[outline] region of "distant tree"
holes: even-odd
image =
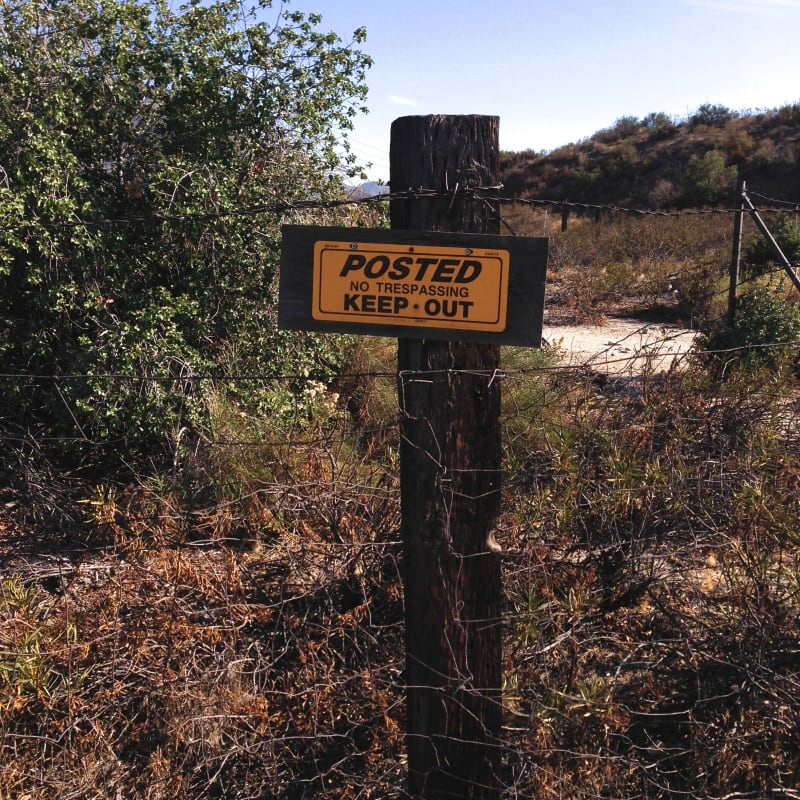
[[[640,131],[642,127],[642,123],[634,116],[624,116],[617,119],[611,127],[600,131],[596,133],[594,138],[605,143],[613,143],[631,137]]]
[[[765,168],[777,168],[783,171],[794,168],[799,159],[793,148],[791,140],[778,143],[770,137],[764,137],[759,139],[758,143],[751,157],[751,163],[758,167]]]
[[[622,137],[626,138],[635,134],[641,130],[642,124],[640,120],[634,116],[624,116],[617,119],[614,124],[613,129]]]
[[[667,138],[672,135],[677,131],[677,127],[669,116],[662,112],[652,112],[644,117],[642,121],[643,127],[647,130],[649,139],[653,141]]]
[[[734,111],[723,105],[715,104],[703,104],[690,116],[689,123],[692,128],[702,125],[714,127],[723,127],[729,122],[736,119],[739,115]]]
[[[4,414],[26,428],[37,423],[58,432],[61,417],[90,438],[117,436],[120,449],[158,443],[179,424],[190,424],[197,400],[189,391],[192,373],[313,368],[322,340],[275,331],[275,282],[280,216],[258,212],[264,204],[339,196],[341,168],[353,164],[347,150],[340,151],[340,133],[348,131],[365,98],[364,75],[370,61],[358,48],[366,33],[359,28],[349,43],[320,30],[321,16],[272,7],[272,0],[192,0],[178,10],[167,0],[0,0],[0,372],[54,376],[87,375],[87,379],[36,383],[35,392],[5,392]]]
[[[642,119],[642,125],[650,130],[670,126],[674,127],[674,124],[669,116],[663,112],[651,112]]]
[[[776,112],[776,116],[783,124],[794,125],[800,124],[800,102],[785,105],[779,108]]]
[[[731,134],[725,142],[725,147],[729,160],[735,163],[740,163],[749,157],[754,151],[756,146],[754,140],[750,134],[745,131],[739,131]]]
[[[576,167],[572,172],[575,199],[582,201],[591,202],[596,198],[596,194],[602,180],[603,174],[599,168],[589,169],[581,167]]]
[[[716,203],[734,190],[738,174],[737,166],[726,167],[725,156],[717,150],[709,150],[701,157],[697,155],[692,155],[687,165],[684,195],[685,202],[696,205],[711,204]]]

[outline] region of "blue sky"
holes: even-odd
[[[389,129],[394,118],[411,114],[488,114],[500,116],[500,147],[505,150],[548,150],[590,136],[623,116],[642,117],[651,112],[664,112],[673,117],[685,117],[703,103],[719,103],[735,110],[773,108],[800,100],[800,0],[487,0],[291,0],[288,8],[322,13],[324,27],[349,42],[353,29],[365,25],[368,39],[362,47],[375,61],[368,74],[370,114],[358,118],[350,141],[361,162],[371,161],[370,178],[388,180]]]

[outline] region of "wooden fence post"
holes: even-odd
[[[500,742],[502,661],[500,566],[492,531],[499,509],[501,469],[499,346],[400,338],[398,356],[398,388],[401,411],[401,497],[406,626],[407,745],[410,795],[427,800],[463,798],[497,800],[500,796]],[[492,202],[475,198],[470,190],[498,183],[498,118],[485,116],[418,116],[396,119],[391,128],[390,183],[392,192],[421,191],[412,199],[391,200],[392,228],[483,233],[499,233],[499,218]],[[447,194],[425,197],[424,189]]]

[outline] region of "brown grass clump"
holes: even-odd
[[[800,540],[796,535],[800,462],[785,425],[797,420],[776,413],[788,395],[754,396],[752,383],[696,387],[693,376],[675,376],[630,398],[591,382],[560,387],[565,402],[542,413],[540,432],[507,503],[505,544],[514,560],[507,576],[510,605],[507,671],[510,723],[517,752],[530,754],[527,774],[520,761],[518,790],[522,796],[598,797],[716,797],[739,792],[761,796],[790,791],[800,780],[797,733],[800,728],[800,706],[792,696],[800,678]],[[568,410],[578,397],[584,409],[578,415]]]
[[[268,469],[256,480],[245,462],[235,476],[228,456],[216,465],[213,446],[205,472],[226,465],[218,491],[229,494],[234,478],[240,495],[206,508],[193,508],[175,485],[156,498],[153,483],[120,491],[97,490],[87,503],[88,539],[103,544],[66,566],[53,594],[41,588],[42,562],[20,557],[3,581],[0,608],[0,697],[2,704],[0,796],[51,798],[68,786],[72,797],[122,796],[148,798],[352,796],[356,788],[366,796],[383,797],[399,784],[402,708],[398,679],[401,669],[401,601],[397,570],[397,503],[388,477],[350,452],[341,437],[307,429],[272,453],[287,482],[279,484]],[[270,447],[258,445],[262,458]]]
[[[632,315],[672,321],[695,329],[724,314],[727,288],[725,270],[729,256],[731,220],[723,215],[691,215],[671,217],[641,217],[620,212],[607,212],[598,222],[590,214],[577,211],[570,215],[566,231],[561,230],[561,219],[557,209],[534,209],[512,205],[503,209],[503,217],[517,235],[546,236],[551,239],[547,281],[547,313],[550,323],[594,323],[606,316]]]

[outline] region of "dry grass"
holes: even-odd
[[[611,220],[605,218],[598,224],[589,216],[570,216],[566,232],[562,231],[560,216],[549,211],[513,206],[504,208],[503,217],[517,235],[551,237],[547,284],[547,315],[552,322],[566,324],[595,323],[610,315],[631,315],[681,323],[689,327],[697,327],[724,314],[727,288],[725,272],[729,256],[732,220],[726,215],[692,215],[673,217],[641,217],[621,213]]]
[[[322,462],[305,466],[307,484],[272,487],[273,523],[255,539],[206,541],[211,518],[225,516],[224,509],[194,515],[165,501],[162,515],[196,517],[200,525],[182,541],[171,539],[175,521],[147,532],[128,521],[146,501],[142,492],[120,495],[96,517],[100,536],[114,543],[79,560],[52,594],[41,588],[40,564],[16,559],[15,576],[2,580],[0,660],[4,753],[1,786],[8,797],[52,798],[68,787],[72,797],[243,797],[300,797],[329,792],[347,796],[355,776],[368,775],[376,796],[386,796],[387,781],[396,785],[402,723],[397,687],[401,605],[396,573],[396,544],[390,540],[397,509],[384,487],[340,485]],[[258,531],[267,504],[258,494],[238,505],[239,529],[245,519],[251,531]],[[347,509],[331,527],[331,514],[338,504]]]
[[[246,415],[220,398],[208,438],[182,450],[174,469],[124,486],[64,484],[43,509],[31,487],[5,486],[0,502],[0,800],[267,798],[404,798],[403,602],[400,565],[394,349],[380,340],[362,343],[349,376],[288,427]],[[793,798],[800,783],[800,458],[795,378],[779,370],[715,381],[700,365],[623,382],[601,378],[587,366],[558,367],[546,353],[505,352],[503,424],[506,468],[503,510],[496,536],[502,546],[505,596],[503,783],[508,798]],[[590,288],[596,301],[586,312],[581,298],[559,308],[592,317],[625,307],[653,310],[651,299],[677,315],[681,301],[670,291],[651,296],[631,280],[629,271],[608,271]],[[558,295],[595,268],[574,256],[595,234],[575,225],[573,241],[562,240],[550,292]],[[650,232],[603,232],[620,243]],[[673,273],[670,252],[651,274]],[[698,264],[710,255],[694,244]]]

